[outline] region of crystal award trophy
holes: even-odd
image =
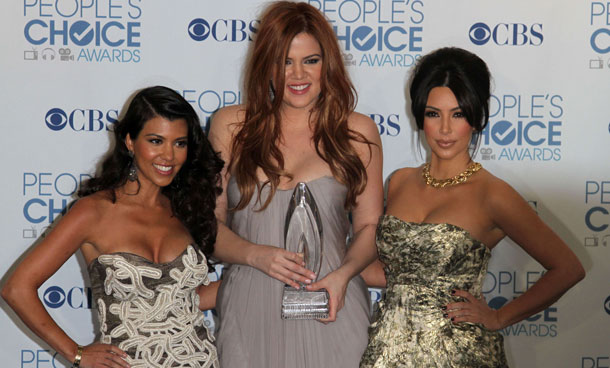
[[[322,255],[322,224],[314,197],[305,183],[299,182],[295,188],[288,208],[284,230],[284,246],[286,250],[303,254],[305,267],[318,275],[321,267]],[[329,312],[329,296],[325,290],[313,291],[306,290],[304,283],[297,289],[285,284],[283,292],[281,315],[283,319],[319,319],[328,318]]]

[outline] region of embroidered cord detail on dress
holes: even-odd
[[[199,309],[199,296],[195,290],[199,285],[208,284],[208,267],[202,253],[189,246],[184,254],[169,264],[146,264],[131,261],[125,256],[117,254],[98,256],[99,264],[105,268],[106,276],[103,289],[105,295],[97,299],[100,318],[102,342],[116,344],[131,356],[126,360],[134,367],[217,367],[217,358],[212,337],[204,324],[204,315]],[[113,302],[107,303],[108,297]]]

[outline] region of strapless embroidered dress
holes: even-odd
[[[92,293],[98,308],[101,335],[100,342],[118,346],[128,354],[127,362],[134,368],[171,367],[210,368],[219,366],[214,340],[205,325],[203,313],[198,309],[200,299],[195,289],[200,285],[209,283],[206,259],[202,252],[189,245],[182,254],[169,263],[155,263],[140,256],[128,253],[117,253],[101,255],[89,265],[88,269],[92,286]]]

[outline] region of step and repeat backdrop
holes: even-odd
[[[398,167],[420,165],[427,158],[408,112],[405,88],[413,64],[424,54],[442,46],[457,46],[475,52],[487,62],[494,77],[490,124],[484,133],[476,158],[484,167],[513,186],[578,255],[587,270],[587,278],[549,308],[502,331],[511,367],[610,367],[610,2],[585,0],[570,2],[513,0],[509,1],[349,0],[309,0],[331,21],[344,53],[344,60],[359,94],[358,110],[376,121],[383,142],[385,178]],[[40,240],[72,200],[80,182],[92,175],[100,157],[108,150],[112,130],[129,96],[142,87],[160,84],[174,88],[193,105],[205,125],[216,109],[244,101],[241,85],[244,58],[259,25],[259,15],[266,2],[246,0],[213,1],[71,0],[13,0],[0,3],[1,54],[0,59],[3,165],[0,220],[3,240],[0,270],[3,280],[27,250]],[[40,288],[39,295],[47,309],[65,331],[82,345],[95,340],[96,314],[82,256],[76,255]],[[508,238],[496,246],[483,291],[490,306],[499,307],[526,291],[546,270]],[[0,316],[0,352],[3,367],[63,367],[68,365],[50,348],[28,330],[2,300]],[[214,327],[214,312],[206,311],[209,326]],[[381,290],[371,290],[371,301],[380,299]]]

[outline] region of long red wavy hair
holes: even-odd
[[[363,135],[348,128],[348,116],[355,110],[356,92],[346,72],[337,39],[330,25],[321,13],[309,4],[281,1],[273,3],[266,8],[250,54],[245,76],[245,117],[234,138],[231,150],[232,158],[228,168],[235,178],[242,197],[234,210],[243,209],[250,201],[255,189],[260,193],[264,185],[270,185],[271,191],[260,209],[264,209],[269,204],[279,185],[281,176],[293,177],[284,168],[284,158],[276,143],[281,136],[280,111],[284,89],[285,62],[292,39],[300,33],[308,33],[319,42],[322,53],[321,93],[312,111],[315,120],[313,138],[317,153],[329,166],[334,177],[348,188],[345,206],[347,210],[355,205],[357,196],[364,191],[367,180],[366,168],[352,145],[351,140],[372,144]],[[261,184],[257,175],[257,168],[261,168],[268,180]],[[275,86],[274,97],[269,93]]]

